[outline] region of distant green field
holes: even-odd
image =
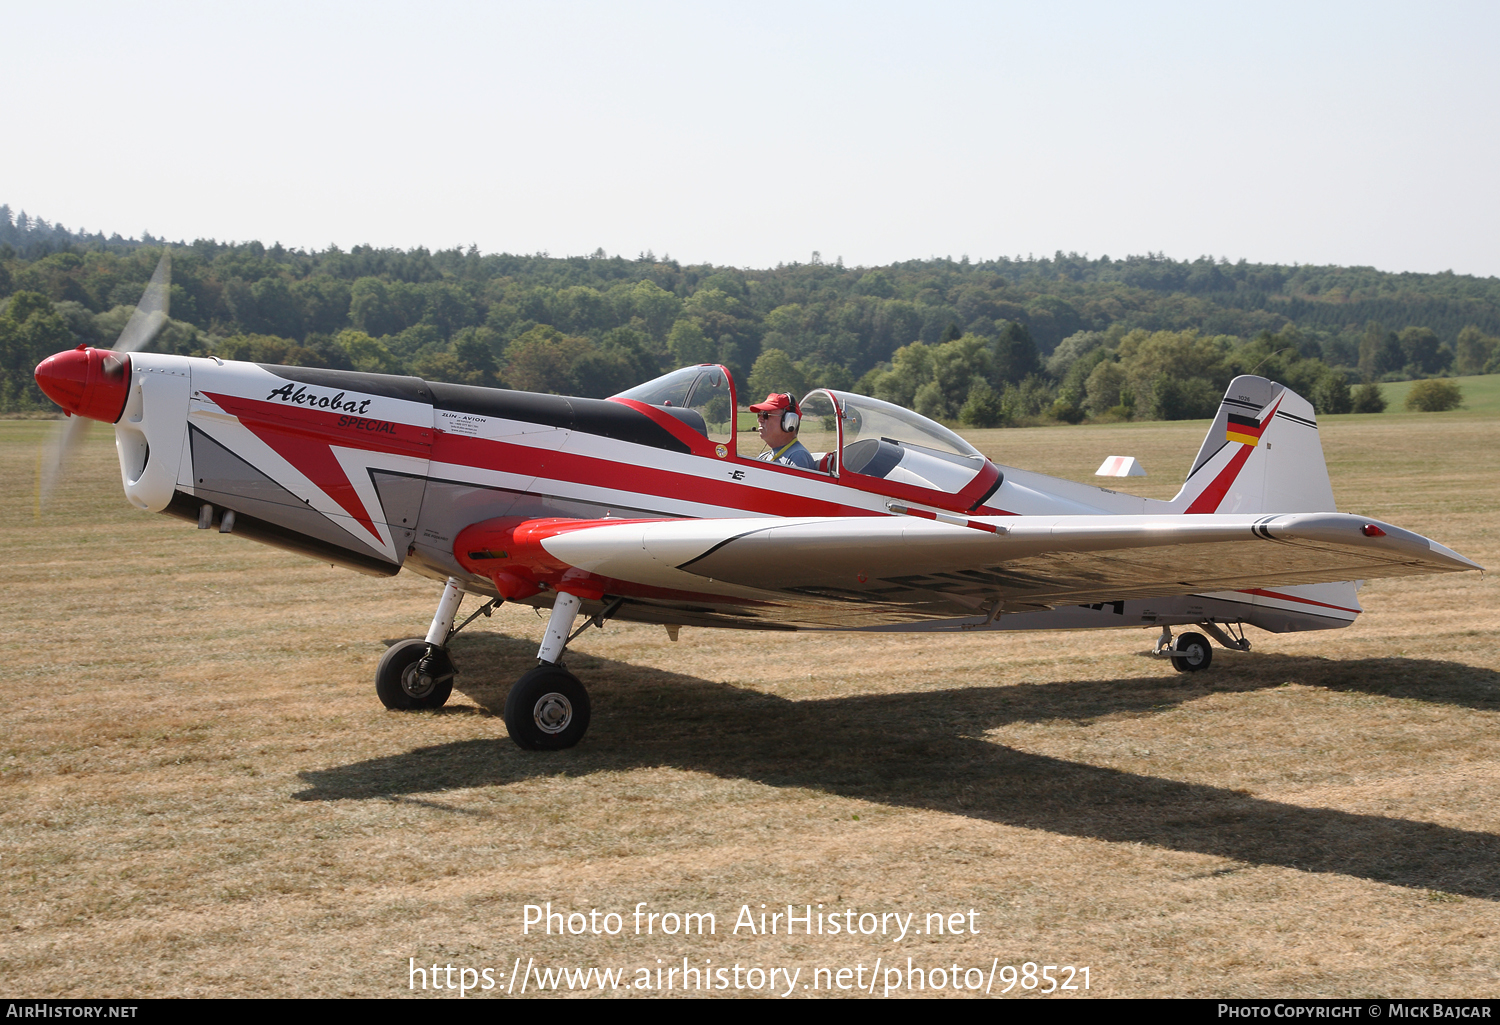
[[[1462,408],[1472,412],[1500,412],[1500,374],[1462,377],[1448,379],[1461,388],[1463,396]],[[1382,391],[1388,403],[1387,414],[1407,412],[1404,405],[1409,390],[1417,382],[1406,381],[1381,384]]]

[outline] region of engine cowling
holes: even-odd
[[[49,356],[36,366],[34,376],[40,389],[69,414],[112,424],[121,418],[129,393],[131,378],[131,358],[129,354],[80,345],[76,348]]]

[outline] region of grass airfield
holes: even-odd
[[[652,970],[680,963],[801,968],[800,987],[816,968],[899,966],[1087,965],[1093,996],[1489,996],[1500,993],[1500,637],[1495,580],[1474,573],[1370,582],[1360,594],[1367,613],[1346,631],[1277,636],[1252,631],[1253,653],[1216,650],[1212,670],[1188,676],[1146,657],[1151,629],[981,636],[752,634],[687,629],[671,644],[661,628],[622,624],[583,634],[568,658],[594,699],[594,725],[576,750],[526,754],[507,740],[500,712],[508,683],[532,664],[543,623],[530,609],[503,609],[454,641],[459,683],[446,709],[414,715],[384,711],[371,677],[385,641],[424,632],[439,589],[421,578],[371,579],[127,507],[107,430],[98,428],[50,514],[34,519],[32,488],[45,421],[0,421],[0,464],[13,485],[4,500],[3,644],[15,687],[0,712],[0,985],[14,996],[411,996],[409,962],[493,969],[499,996],[515,964]],[[1323,438],[1340,506],[1426,533],[1487,566],[1500,567],[1500,414],[1475,411],[1323,419]],[[1173,494],[1207,426],[1200,422],[978,431],[969,436],[998,462],[1085,480],[1107,454],[1137,455],[1152,476],[1111,485],[1159,498]],[[741,905],[925,915],[976,910],[977,934],[846,937],[731,934]],[[523,905],[550,902],[554,910],[622,913],[622,935],[522,935]],[[632,935],[630,913],[640,901],[655,912],[715,912],[715,936]]]
[[[1463,397],[1460,410],[1477,413],[1491,413],[1500,412],[1500,373],[1476,376],[1457,377],[1446,380],[1460,388]],[[1387,415],[1400,415],[1406,413],[1404,403],[1415,381],[1402,381],[1381,384],[1382,392],[1388,402]]]

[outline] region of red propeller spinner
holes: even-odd
[[[40,389],[69,414],[112,424],[121,418],[128,395],[131,374],[130,356],[126,353],[80,345],[76,349],[60,352],[45,359],[35,369],[34,375]]]

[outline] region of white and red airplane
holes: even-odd
[[[952,431],[909,410],[868,397],[820,388],[801,399],[799,436],[821,467],[811,472],[754,458],[761,444],[737,426],[743,399],[726,367],[689,366],[607,399],[583,399],[358,373],[136,352],[165,315],[161,269],[115,350],[81,347],[46,358],[34,372],[40,387],[71,415],[113,424],[124,489],[130,503],[371,574],[394,575],[404,567],[444,584],[427,636],[392,645],[376,669],[376,694],[393,709],[435,708],[447,701],[455,671],[447,650],[465,594],[552,609],[536,667],[513,684],[503,713],[510,736],[525,749],[559,749],[577,744],[590,720],[588,692],[561,662],[574,631],[613,618],[663,624],[673,638],[682,625],[771,630],[949,631],[1161,626],[1156,651],[1184,672],[1209,666],[1210,642],[1246,651],[1245,624],[1273,632],[1343,628],[1359,613],[1354,580],[1481,568],[1442,545],[1387,523],[1336,512],[1312,405],[1282,385],[1253,375],[1235,378],[1176,498],[1152,500],[994,464]]]

